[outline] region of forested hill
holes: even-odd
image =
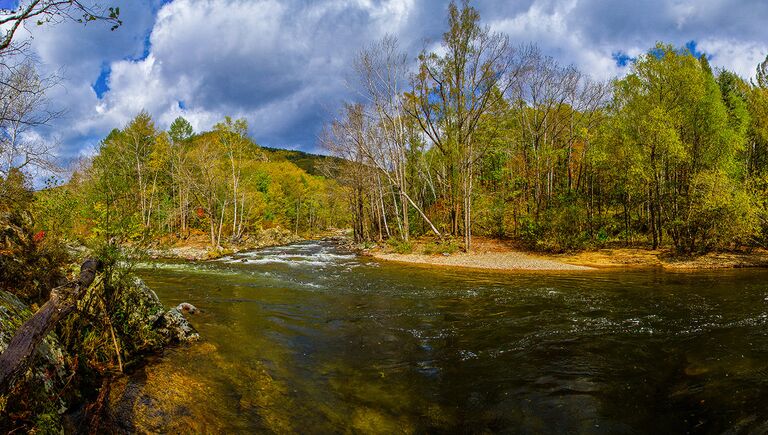
[[[328,163],[337,163],[340,159],[337,157],[309,153],[302,151],[268,147],[261,147],[263,151],[267,154],[268,159],[273,162],[284,161],[291,162],[311,175],[318,176],[324,176],[328,174],[323,169],[324,165]]]
[[[189,123],[181,117],[173,122],[167,132],[157,129],[149,113],[141,112],[121,129],[116,129],[102,141],[96,155],[82,166],[61,189],[48,189],[37,194],[36,211],[38,229],[66,238],[88,242],[95,238],[133,243],[173,234],[185,238],[195,233],[208,235],[212,247],[217,248],[228,243],[236,243],[264,229],[279,227],[298,234],[311,234],[330,228],[346,227],[347,207],[343,200],[345,196],[336,181],[318,175],[323,157],[294,151],[261,148],[249,138],[247,122],[227,118],[210,131],[195,133]]]

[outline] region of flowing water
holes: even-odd
[[[307,242],[241,254],[209,263],[160,264],[139,272],[167,305],[188,301],[203,311],[190,319],[204,338],[200,344],[168,350],[153,366],[173,371],[172,382],[189,384],[186,393],[177,393],[175,413],[192,421],[192,430],[211,432],[352,432],[675,433],[768,432],[768,270],[748,270],[677,274],[649,269],[580,273],[498,273],[441,270],[378,262],[343,251],[326,242]]]

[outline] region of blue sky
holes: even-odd
[[[186,116],[198,132],[207,129],[227,115],[247,118],[252,136],[259,144],[316,151],[316,135],[345,99],[353,98],[351,59],[366,44],[392,32],[412,57],[439,38],[444,28],[447,0],[117,0],[108,2],[120,8],[124,26],[111,33],[106,26],[66,24],[40,28],[32,25],[21,37],[29,37],[44,72],[59,74],[64,80],[49,94],[53,102],[68,111],[65,117],[39,132],[42,137],[59,142],[63,161],[89,154],[112,128],[121,127],[143,108],[151,113],[159,128],[166,128],[176,116]],[[757,63],[768,54],[768,27],[763,23],[768,14],[768,2],[761,0],[646,0],[624,1],[586,0],[476,0],[484,22],[494,30],[507,33],[514,43],[537,43],[543,51],[565,64],[572,63],[597,79],[607,79],[627,73],[633,59],[661,40],[709,56],[713,66],[729,68],[744,76],[751,76]],[[9,0],[0,0],[1,7]]]

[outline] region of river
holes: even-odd
[[[184,393],[174,393],[174,416],[153,422],[155,430],[188,430],[212,432],[359,432],[659,433],[768,432],[768,270],[673,273],[656,270],[619,270],[573,273],[499,273],[443,270],[379,262],[338,249],[330,242],[306,242],[284,247],[271,248],[204,263],[161,263],[138,272],[168,306],[188,301],[203,311],[190,318],[203,337],[201,344],[168,350],[151,365],[150,374],[165,371],[164,379],[188,386]]]

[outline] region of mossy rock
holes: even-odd
[[[58,431],[60,427],[60,415],[66,411],[68,394],[65,387],[72,374],[71,359],[54,334],[50,333],[36,350],[32,368],[15,382],[7,396],[0,396],[0,430],[13,427],[39,427],[38,423],[44,421],[46,430]],[[32,316],[30,309],[15,296],[0,289],[0,353],[7,348],[9,342],[23,322]]]
[[[146,285],[140,278],[134,277],[120,292],[116,307],[114,321],[119,325],[121,337],[126,351],[133,356],[174,343],[183,343],[199,339],[199,335],[182,314],[175,308],[166,310],[153,290]]]
[[[62,416],[71,404],[78,400],[81,377],[73,377],[73,360],[52,332],[38,347],[32,369],[16,382],[8,396],[0,398],[0,431],[20,429],[26,431],[33,430],[37,433],[61,433]],[[137,277],[127,277],[118,286],[112,297],[112,324],[119,341],[124,363],[137,361],[148,353],[170,344],[196,341],[200,336],[177,308],[166,310],[153,290]],[[100,290],[93,286],[81,300],[79,308],[89,315],[74,314],[58,329],[62,337],[73,336],[73,331],[85,331],[83,341],[73,340],[71,355],[78,354],[81,368],[91,362],[110,361],[114,356],[110,332],[84,320],[102,314],[101,304],[85,302],[97,300],[91,292]],[[4,350],[22,323],[32,316],[31,310],[15,296],[0,290],[0,353]]]

